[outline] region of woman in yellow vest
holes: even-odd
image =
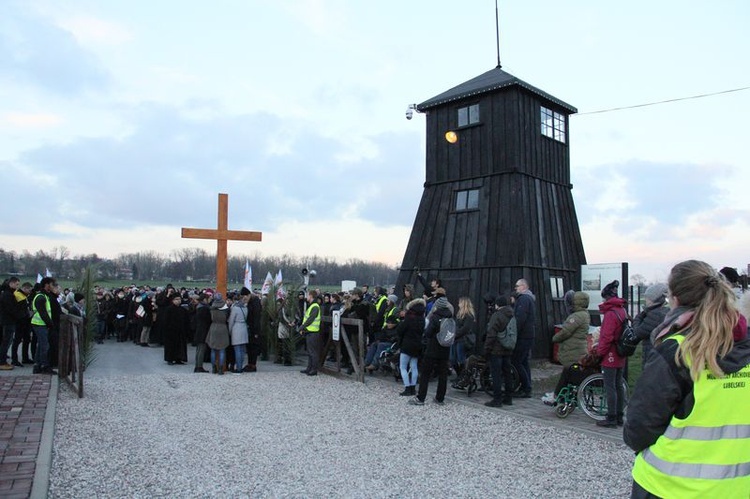
[[[624,432],[625,443],[637,453],[632,473],[634,481],[631,498],[718,498],[725,499],[750,497],[750,342],[746,337],[735,342],[732,331],[739,319],[733,292],[719,274],[705,262],[690,260],[678,264],[672,268],[668,282],[670,309],[664,321],[652,334],[655,351],[649,357],[629,403]]]

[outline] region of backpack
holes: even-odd
[[[517,322],[515,317],[512,317],[508,323],[503,335],[498,335],[498,341],[502,348],[506,350],[513,350],[515,347],[517,339]]]
[[[621,357],[629,357],[633,355],[641,339],[637,337],[631,323],[630,317],[626,314],[624,318],[620,318],[619,314],[615,310],[615,313],[622,323],[623,328],[621,333],[615,344],[617,353]]]
[[[454,342],[455,337],[457,329],[455,320],[452,318],[444,318],[440,320],[440,327],[439,331],[436,336],[439,344],[444,347],[450,347]]]

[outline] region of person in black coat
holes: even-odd
[[[170,365],[179,364],[183,364],[187,362],[187,339],[189,332],[189,320],[187,310],[181,306],[182,300],[180,294],[173,294],[171,303],[166,309],[160,310],[162,325],[164,352],[164,359]]]
[[[251,293],[249,289],[243,287],[240,293],[241,296],[250,295],[247,305],[247,316],[246,320],[248,327],[248,345],[247,349],[248,359],[248,365],[243,368],[244,372],[257,372],[257,358],[261,353],[263,336],[261,322],[263,309],[260,298],[256,295]]]
[[[496,298],[495,305],[496,310],[491,317],[488,325],[484,351],[485,357],[489,362],[493,385],[493,398],[484,404],[489,407],[502,407],[503,404],[512,405],[513,382],[511,372],[511,358],[513,351],[505,349],[500,343],[500,339],[504,338],[508,325],[514,317],[514,310],[509,305],[509,301],[506,296],[502,295]]]
[[[640,339],[643,346],[642,365],[644,368],[647,360],[653,348],[650,338],[652,331],[663,322],[668,311],[668,307],[665,306],[667,290],[667,286],[663,284],[654,284],[646,289],[644,295],[646,307],[633,320],[633,326],[636,336]]]
[[[424,333],[426,345],[422,368],[422,375],[419,382],[419,388],[417,396],[408,401],[414,405],[423,405],[427,394],[429,380],[434,368],[438,372],[438,384],[435,402],[442,405],[447,388],[448,364],[450,348],[440,345],[437,339],[437,335],[440,330],[441,319],[452,318],[454,314],[453,306],[448,301],[442,288],[437,288],[436,293],[437,297],[429,315],[430,319]]]
[[[421,299],[416,299],[406,303],[403,320],[397,325],[397,337],[400,353],[400,368],[402,380],[405,388],[399,395],[403,396],[416,395],[416,385],[418,378],[418,361],[422,347],[422,336],[424,329],[425,321],[424,317],[425,311],[425,300]]]

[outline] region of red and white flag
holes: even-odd
[[[279,270],[275,278],[274,284],[276,288],[276,298],[284,298],[286,295],[283,285],[283,279],[281,270]]]
[[[263,284],[263,286],[261,290],[261,294],[265,295],[269,293],[271,285],[272,285],[274,280],[270,272],[268,272]]]

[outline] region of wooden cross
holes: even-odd
[[[218,193],[218,225],[217,229],[182,228],[182,238],[214,239],[217,240],[216,275],[217,289],[226,298],[227,286],[227,240],[258,241],[262,240],[262,232],[228,230],[228,194]]]

